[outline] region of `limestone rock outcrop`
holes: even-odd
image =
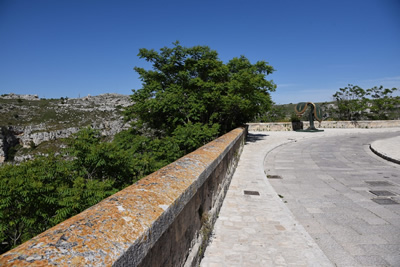
[[[0,99],[4,99],[0,104],[0,163],[6,160],[9,149],[19,144],[25,148],[32,148],[32,146],[37,146],[44,142],[66,138],[79,131],[81,128],[89,126],[100,131],[101,135],[106,136],[113,136],[123,130],[128,129],[129,124],[124,121],[122,113],[123,108],[132,104],[129,96],[116,94],[104,94],[97,96],[88,96],[81,98],[41,99],[36,95],[20,95],[12,94],[1,95]],[[20,159],[29,159],[32,155],[19,155],[14,158],[17,162]]]

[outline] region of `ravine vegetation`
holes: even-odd
[[[177,41],[172,48],[164,47],[160,51],[141,49],[138,56],[152,63],[152,69],[135,68],[143,83],[143,87],[133,92],[132,98],[133,104],[124,110],[126,121],[131,121],[130,129],[118,133],[111,142],[105,141],[98,131],[91,128],[85,128],[66,140],[67,148],[17,164],[7,163],[0,168],[0,253],[5,252],[49,228],[78,213],[151,173],[205,144],[217,137],[267,112],[272,106],[270,94],[277,86],[265,78],[275,70],[266,61],[259,61],[253,64],[244,56],[236,57],[225,63],[218,58],[218,53],[206,46],[183,47]]]

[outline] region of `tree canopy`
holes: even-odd
[[[118,150],[114,144],[100,142],[101,138],[98,132],[90,128],[85,128],[70,138],[68,142],[70,146],[58,155],[51,153],[46,156],[39,156],[32,160],[26,161],[17,165],[5,164],[0,167],[0,254],[16,246],[55,225],[91,206],[120,190],[134,181],[130,171],[129,159],[123,150]]]
[[[400,102],[400,97],[393,96],[393,93],[399,89],[395,88],[389,89],[382,86],[377,87],[377,86],[366,90],[358,86],[349,84],[347,87],[341,88],[333,95],[336,101],[336,107],[330,109],[331,116],[339,120],[352,120],[371,119],[375,120],[398,119],[398,113]]]
[[[158,52],[152,49],[140,49],[139,56],[152,64],[152,70],[136,67],[134,68],[139,74],[143,84],[142,88],[134,91],[132,98],[134,104],[128,108],[126,114],[127,118],[134,121],[133,126],[138,132],[150,132],[158,138],[171,137],[177,142],[181,149],[187,152],[209,141],[219,135],[252,120],[256,116],[269,110],[272,104],[269,92],[275,91],[276,85],[265,78],[275,70],[266,61],[259,61],[253,64],[244,56],[234,58],[225,64],[218,57],[218,53],[206,46],[183,47],[177,41],[172,48],[164,47]]]

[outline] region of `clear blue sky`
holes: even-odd
[[[159,48],[172,45],[178,39],[183,46],[207,45],[218,52],[221,59],[225,62],[234,57],[244,55],[254,63],[258,60],[265,60],[275,68],[276,72],[269,76],[279,87],[271,96],[276,103],[296,103],[302,101],[330,101],[336,91],[350,83],[365,88],[381,85],[400,88],[400,0],[316,0],[312,1],[282,0],[211,1],[165,0],[160,1],[48,0],[0,0],[0,93],[37,94],[44,98],[74,97],[107,93],[131,94],[133,89],[141,89],[141,83],[132,67],[136,66],[151,67],[137,56],[139,48]]]

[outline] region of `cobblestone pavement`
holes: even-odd
[[[388,266],[400,266],[400,221],[399,204],[379,204],[380,201],[398,200],[400,180],[400,165],[386,161],[371,152],[368,145],[374,140],[398,136],[400,129],[392,129],[348,130],[328,129],[321,133],[271,132],[254,133],[250,134],[213,231],[212,239],[206,251],[200,266]],[[392,192],[395,196],[376,196],[386,194],[381,191]]]

